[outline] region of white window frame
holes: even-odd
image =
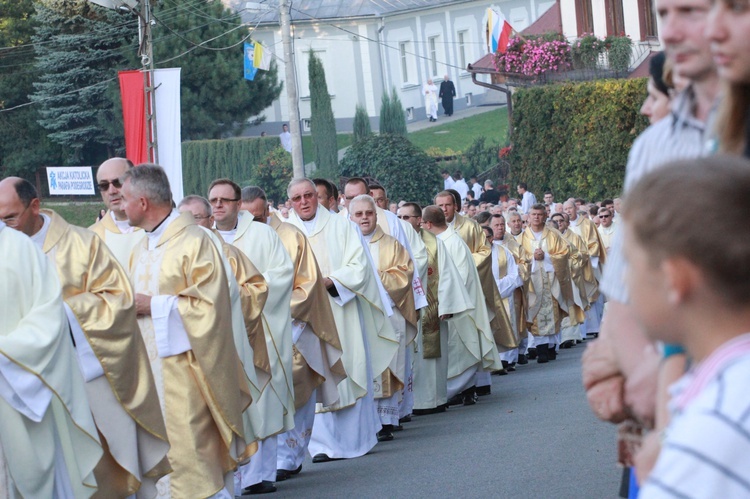
[[[437,58],[438,54],[438,47],[437,47],[440,35],[434,35],[429,37],[428,38],[428,57],[430,64],[430,68],[433,78],[438,76],[438,62]]]
[[[466,71],[468,56],[467,58],[466,45],[466,38],[468,38],[469,30],[461,30],[457,32],[456,40],[457,38],[458,58],[458,62],[462,72]]]
[[[400,41],[399,44],[399,57],[401,72],[401,80],[402,84],[406,84],[410,83],[408,67],[409,63],[408,57],[409,55],[409,41]]]

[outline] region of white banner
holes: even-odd
[[[91,167],[46,167],[50,195],[95,195],[93,175]]]
[[[156,99],[156,116],[158,147],[158,164],[164,168],[169,180],[174,202],[178,205],[183,197],[183,186],[181,144],[181,116],[180,93],[180,68],[170,68],[155,70],[154,83]]]

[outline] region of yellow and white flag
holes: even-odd
[[[256,41],[255,44],[253,62],[254,67],[259,69],[268,71],[270,68],[272,53],[260,43]]]

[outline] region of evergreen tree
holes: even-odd
[[[0,130],[4,131],[0,135],[0,177],[16,175],[33,180],[34,173],[39,167],[61,164],[61,151],[59,146],[48,140],[45,130],[36,122],[40,119],[36,106],[26,106],[21,108],[11,109],[29,102],[28,95],[34,91],[32,84],[39,74],[34,65],[34,49],[31,43],[35,25],[33,0],[0,0],[0,48],[0,79]]]
[[[242,62],[243,40],[248,34],[247,29],[242,27],[240,16],[225,8],[220,0],[161,0],[154,8],[156,23],[154,30],[154,56],[157,67],[181,67],[181,84],[182,140],[219,138],[240,133],[251,117],[257,116],[279,96],[282,86],[278,81],[276,65],[272,63],[270,72],[259,70],[253,82],[244,79]]]
[[[391,101],[389,92],[383,92],[381,97],[381,101],[379,121],[379,133],[382,134],[391,133],[390,126],[393,120],[390,115],[391,111]]]
[[[33,39],[36,51],[36,68],[39,72],[39,78],[34,84],[35,91],[30,98],[39,105],[40,124],[46,129],[51,140],[63,146],[66,160],[69,164],[81,164],[97,162],[123,146],[122,131],[104,124],[121,123],[121,115],[116,115],[112,97],[118,69],[123,69],[128,60],[127,53],[136,50],[137,22],[128,14],[94,5],[84,0],[44,0],[35,3],[37,25]]]
[[[391,118],[392,122],[391,127],[391,133],[405,137],[407,137],[407,130],[405,114],[403,106],[397,93],[395,87],[391,91],[391,97],[390,101],[391,109]]]
[[[335,122],[322,62],[311,49],[309,53],[309,62],[308,66],[309,78],[309,85],[311,100],[311,132],[314,149],[314,159],[317,169],[328,177],[333,178],[338,176],[338,149]]]
[[[407,132],[405,116],[402,104],[394,87],[390,94],[386,92],[382,95],[380,115],[380,133],[398,135],[405,137],[407,136]]]
[[[353,143],[356,143],[367,138],[372,134],[370,122],[368,114],[365,108],[358,104],[356,108],[353,126]]]

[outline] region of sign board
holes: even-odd
[[[50,195],[95,195],[94,183],[92,171],[92,167],[46,167]]]

